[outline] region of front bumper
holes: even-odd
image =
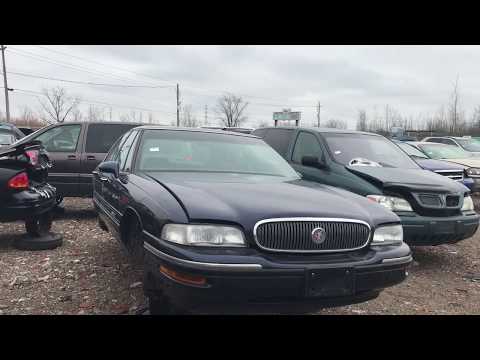
[[[0,205],[0,221],[5,222],[21,220],[25,220],[42,214],[52,209],[56,203],[56,189],[48,184],[45,185],[33,187],[28,190],[12,193],[5,197]]]
[[[348,253],[311,255],[284,255],[263,253],[251,248],[245,248],[217,250],[195,249],[175,246],[146,233],[145,238],[145,275],[144,288],[147,296],[155,296],[159,291],[178,307],[196,312],[207,311],[229,312],[274,309],[281,311],[313,311],[324,307],[344,305],[365,301],[377,296],[382,289],[402,282],[406,276],[406,269],[412,260],[410,249],[406,244],[381,248],[366,248],[354,253]],[[206,284],[201,286],[187,285],[160,272],[160,266],[186,274],[206,277]]]
[[[404,234],[404,241],[408,244],[413,246],[417,245],[421,246],[428,245],[437,245],[450,243],[454,243],[469,238],[474,235],[478,228],[480,216],[475,213],[467,215],[462,215],[451,217],[428,217],[415,214],[407,216],[397,213],[402,222]]]

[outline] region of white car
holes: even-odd
[[[474,140],[470,136],[458,137],[447,136],[443,137],[427,137],[422,140],[422,142],[426,142],[437,143],[454,146],[480,157],[480,143]]]

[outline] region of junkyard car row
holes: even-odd
[[[427,146],[443,146],[468,153],[458,147],[425,142],[397,144],[379,135],[352,131],[278,127],[232,132],[227,129],[188,129],[113,123],[67,123],[42,129],[0,150],[1,221],[26,220],[28,233],[39,235],[49,230],[48,214],[65,196],[92,196],[100,227],[110,232],[144,270],[143,288],[153,314],[196,312],[227,312],[231,308],[248,310],[251,304],[288,310],[291,306],[308,312],[324,307],[367,301],[376,297],[386,288],[402,282],[407,277],[407,268],[412,261],[410,246],[453,243],[472,237],[480,224],[470,194],[476,187],[475,153],[464,155],[463,161],[449,161],[447,156],[439,156]],[[439,162],[425,165],[406,145]],[[47,184],[46,171],[51,165],[46,157],[53,161]]]

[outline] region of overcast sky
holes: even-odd
[[[179,83],[182,103],[191,105],[196,115],[203,123],[205,119],[205,106],[208,106],[207,118],[210,125],[218,124],[214,111],[217,98],[225,92],[241,95],[249,104],[247,111],[248,121],[247,126],[254,126],[262,122],[272,123],[272,113],[287,108],[302,112],[302,124],[309,127],[315,120],[315,106],[318,101],[322,103],[321,116],[322,121],[334,118],[346,121],[350,128],[354,128],[359,109],[366,109],[368,114],[383,113],[386,104],[408,116],[432,113],[448,103],[453,84],[458,74],[461,103],[468,117],[480,102],[480,46],[199,46],[43,46],[7,45],[6,58],[9,88],[39,92],[44,88],[61,85],[72,95],[80,96],[84,102],[83,111],[93,102],[108,113],[112,107],[113,119],[124,113],[143,110],[143,119],[147,120],[149,111],[157,123],[170,124],[176,117],[175,83]],[[13,117],[19,115],[23,106],[28,105],[34,110],[39,109],[36,93],[10,92],[10,106]],[[124,86],[103,86],[71,83],[28,77],[32,76]],[[4,112],[5,100],[2,92],[0,99],[0,110]],[[153,88],[130,87],[141,85]]]

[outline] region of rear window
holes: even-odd
[[[91,124],[88,128],[86,147],[86,153],[108,153],[109,150],[115,142],[115,141],[132,128],[139,125],[125,124]]]

